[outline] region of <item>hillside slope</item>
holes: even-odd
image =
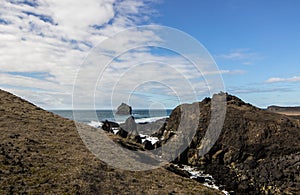
[[[73,121],[62,118],[52,113],[45,111],[22,99],[0,89],[0,194],[24,193],[37,194],[43,193],[46,194],[73,194],[77,193],[82,194],[163,194],[187,193],[198,194],[218,194],[219,192],[209,189],[190,179],[181,177],[162,168],[145,172],[133,172],[117,170],[107,165],[96,158],[88,151],[79,136]]]
[[[226,94],[221,94],[226,96],[227,105],[226,116],[220,136],[209,152],[204,156],[198,156],[201,141],[205,134],[210,121],[211,109],[211,99],[207,98],[193,106],[199,106],[200,110],[199,123],[197,131],[190,144],[190,146],[177,160],[177,162],[201,167],[214,176],[220,183],[225,184],[229,190],[233,190],[239,194],[258,194],[262,193],[271,194],[300,194],[300,121],[290,117],[260,109],[244,102],[237,97]],[[181,106],[178,106],[171,114],[165,130],[164,135],[169,135],[168,133],[178,128],[181,116]],[[219,95],[214,96],[216,99]]]

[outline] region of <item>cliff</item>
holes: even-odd
[[[180,156],[175,162],[184,164],[188,164],[201,167],[216,178],[218,182],[226,185],[228,190],[233,190],[239,194],[257,194],[261,193],[274,194],[286,193],[287,194],[299,194],[300,184],[300,121],[290,117],[260,109],[244,102],[240,99],[234,96],[226,94],[226,101],[227,107],[225,120],[218,139],[208,153],[203,156],[199,156],[199,152],[201,147],[201,142],[211,121],[211,110],[212,102],[210,98],[206,98],[201,102],[189,105],[195,107],[199,106],[200,111],[198,116],[199,124],[195,135],[190,142],[189,146]],[[172,139],[171,135],[177,133],[181,120],[181,105],[174,109],[170,116],[169,120],[161,135],[165,136],[163,140]],[[189,113],[191,119],[196,117]]]

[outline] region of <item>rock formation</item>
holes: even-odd
[[[267,109],[268,111],[277,113],[286,115],[292,117],[296,119],[300,119],[300,107],[287,107],[273,106],[269,106]]]
[[[276,106],[272,105],[274,106],[269,106],[267,109],[267,110],[275,112],[300,112],[300,107],[288,107]]]
[[[226,118],[220,135],[217,141],[208,153],[204,156],[198,156],[199,149],[201,141],[205,134],[210,123],[211,111],[211,101],[208,97],[201,102],[192,104],[191,106],[199,106],[200,110],[199,123],[196,134],[190,142],[189,146],[179,157],[175,162],[185,164],[201,167],[216,178],[218,182],[226,186],[230,192],[232,190],[239,194],[258,194],[262,193],[271,194],[283,193],[290,194],[299,194],[300,184],[300,121],[280,114],[272,113],[268,111],[260,109],[244,102],[238,98],[227,94],[227,105]],[[172,134],[176,134],[179,127],[181,116],[180,105],[171,112],[171,114],[165,129],[159,133],[165,140],[172,139]]]
[[[128,105],[124,103],[123,103],[119,106],[118,107],[116,113],[116,114],[121,115],[131,115],[132,113],[132,108]]]
[[[210,98],[205,98],[202,102],[190,104],[184,104],[177,107],[173,110],[168,121],[162,120],[144,126],[135,123],[133,117],[129,117],[121,127],[131,132],[138,130],[144,131],[147,129],[156,130],[151,136],[158,137],[160,141],[153,145],[148,140],[143,143],[145,150],[150,150],[162,146],[171,140],[178,139],[175,143],[184,144],[185,142],[187,147],[183,152],[177,153],[178,157],[173,163],[192,165],[200,168],[210,174],[217,180],[217,184],[220,184],[225,187],[227,191],[233,191],[238,194],[300,194],[300,120],[295,117],[291,117],[271,112],[273,107],[268,110],[259,109],[250,104],[244,102],[240,99],[231,95],[221,93],[213,96],[214,100],[225,98],[227,107],[226,112],[226,117],[219,136],[212,148],[203,156],[199,155],[202,141],[211,123],[213,123],[212,114],[212,108],[215,106]],[[130,140],[141,143],[141,136],[132,135]],[[189,130],[197,124],[194,136]],[[179,135],[184,135],[183,139],[179,139]],[[183,173],[177,170],[172,172]],[[173,150],[172,146],[167,149]],[[178,144],[173,146],[178,148]],[[199,113],[198,117],[194,114]]]

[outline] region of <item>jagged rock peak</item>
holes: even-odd
[[[218,100],[225,101],[226,99],[227,104],[233,104],[238,106],[247,105],[252,106],[251,104],[247,103],[244,102],[244,101],[237,97],[233,95],[224,92],[220,92],[215,94],[214,94],[212,98],[207,97],[202,100],[202,103],[206,104],[211,102],[212,99],[218,101]]]
[[[244,105],[248,104],[244,102],[244,101],[237,97],[229,94],[227,92],[226,95],[226,100],[228,104],[234,104],[239,106]]]

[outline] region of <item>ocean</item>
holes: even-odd
[[[130,115],[116,115],[114,110],[75,110],[77,111],[69,110],[49,110],[49,111],[59,115],[65,118],[66,118],[92,126],[97,128],[102,126],[104,121],[106,120],[119,123],[124,123],[126,120]],[[147,123],[156,121],[160,119],[167,118],[168,118],[171,113],[172,110],[151,110],[142,109],[138,110],[134,110],[132,111],[132,115],[134,118],[136,123]],[[150,135],[144,135],[142,136],[146,136],[145,140],[149,140],[153,144],[159,140],[155,137],[151,137]],[[118,133],[117,129],[114,133]]]
[[[125,116],[115,114],[115,110],[96,110],[96,114],[95,115],[95,110],[76,110],[74,113],[73,110],[48,110],[65,118],[66,118],[91,125],[92,127],[95,123],[107,120],[119,123],[123,123],[129,116],[125,115]],[[138,109],[132,111],[132,115],[134,116],[136,123],[152,122],[162,118],[166,118],[170,115],[172,110],[171,109],[163,110],[155,109],[157,110]]]

